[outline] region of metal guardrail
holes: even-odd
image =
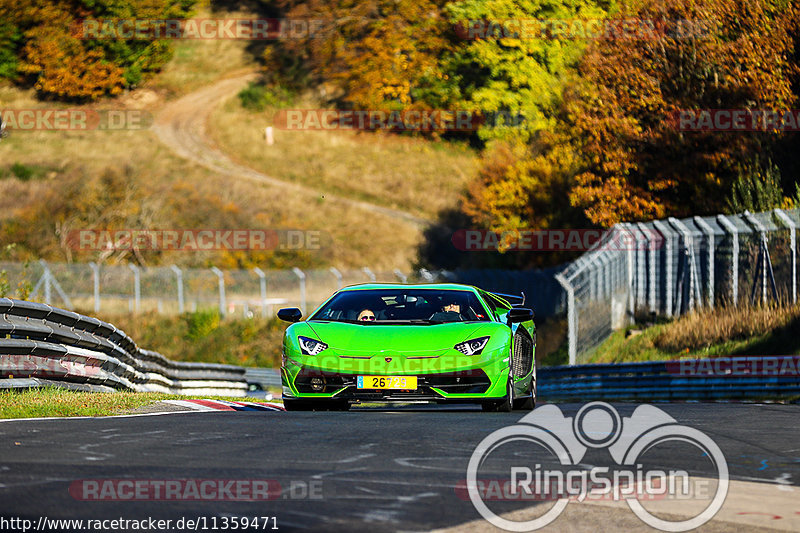
[[[245,368],[245,378],[248,385],[255,385],[265,390],[269,387],[282,387],[281,375],[279,369],[267,368]]]
[[[126,390],[142,392],[236,396],[246,396],[245,368],[227,365],[170,361],[159,353],[139,348],[123,331],[103,321],[40,303],[0,298],[0,388],[49,385],[56,383],[86,386],[81,390]]]
[[[596,400],[613,401],[704,401],[727,400],[795,400],[800,398],[800,356],[771,357],[767,356],[706,359],[690,359],[634,363],[595,364],[539,368],[537,372],[538,385],[537,390],[539,397],[546,401],[570,401],[583,402]]]

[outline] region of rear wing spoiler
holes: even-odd
[[[520,295],[515,295],[500,293],[496,293],[492,292],[488,293],[491,297],[503,305],[506,303],[511,304],[512,307],[521,306],[525,305],[525,294],[521,291]]]

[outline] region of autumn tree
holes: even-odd
[[[196,0],[130,0],[126,2],[110,0],[0,0],[0,76],[29,82],[44,96],[76,100],[86,100],[120,93],[124,88],[136,85],[159,70],[171,58],[172,48],[168,41],[113,38],[90,39],[81,32],[80,20],[95,19],[111,22],[122,20],[149,20],[182,19],[189,15]]]
[[[678,3],[665,0],[649,0],[641,4],[635,14],[639,19],[655,21],[664,31],[654,39],[600,39],[589,47],[580,65],[581,81],[571,88],[564,102],[570,131],[585,158],[585,169],[576,177],[577,182],[570,195],[572,204],[582,209],[593,223],[608,227],[618,222],[721,212],[741,167],[760,155],[765,162],[780,134],[768,132],[703,132],[681,131],[675,117],[682,110],[725,109],[790,110],[797,100],[791,85],[796,73],[792,29],[797,17],[796,6],[782,2],[738,0],[706,0],[690,3]],[[690,21],[693,31],[682,32],[676,21]]]

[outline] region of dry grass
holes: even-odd
[[[218,145],[236,161],[279,179],[299,183],[316,188],[323,194],[327,192],[407,211],[415,215],[434,219],[441,209],[455,207],[467,182],[476,175],[478,168],[475,151],[460,145],[379,133],[360,133],[341,131],[299,131],[275,130],[275,144],[269,148],[265,143],[264,128],[272,124],[272,112],[256,113],[242,108],[235,96],[215,111],[210,120],[210,131]],[[318,106],[310,102],[298,104],[296,108],[313,108]]]
[[[157,213],[162,203],[171,201],[159,195],[171,185],[179,182],[190,183],[199,196],[214,196],[237,212],[247,213],[263,227],[311,229],[321,230],[330,235],[332,244],[317,253],[324,254],[316,263],[333,265],[341,268],[408,269],[414,259],[420,234],[418,229],[383,215],[367,215],[359,210],[348,210],[319,198],[287,194],[284,190],[250,181],[233,181],[174,155],[161,144],[152,132],[146,130],[111,132],[98,131],[62,132],[48,131],[15,132],[0,144],[0,165],[7,167],[16,162],[55,169],[49,179],[56,180],[77,168],[89,175],[101,173],[110,168],[117,169],[128,167],[139,182],[139,188],[152,191],[146,207]],[[4,217],[14,216],[15,211],[27,207],[26,199],[35,197],[36,192],[47,185],[47,181],[22,182],[13,177],[0,181],[0,191],[14,195],[10,198],[4,195]],[[193,258],[171,257],[174,261],[185,264],[198,264]]]
[[[742,340],[783,331],[800,332],[800,306],[774,307],[758,307],[742,306],[735,308],[723,308],[702,312],[696,312],[685,316],[665,326],[653,340],[655,347],[662,350],[674,352],[699,350],[717,344],[725,342]]]

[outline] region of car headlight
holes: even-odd
[[[490,338],[489,336],[472,339],[455,345],[453,348],[469,356],[480,354],[487,344]]]
[[[302,336],[298,336],[298,340],[301,351],[304,355],[308,355],[313,356],[317,355],[324,350],[328,348],[328,345],[320,341]]]

